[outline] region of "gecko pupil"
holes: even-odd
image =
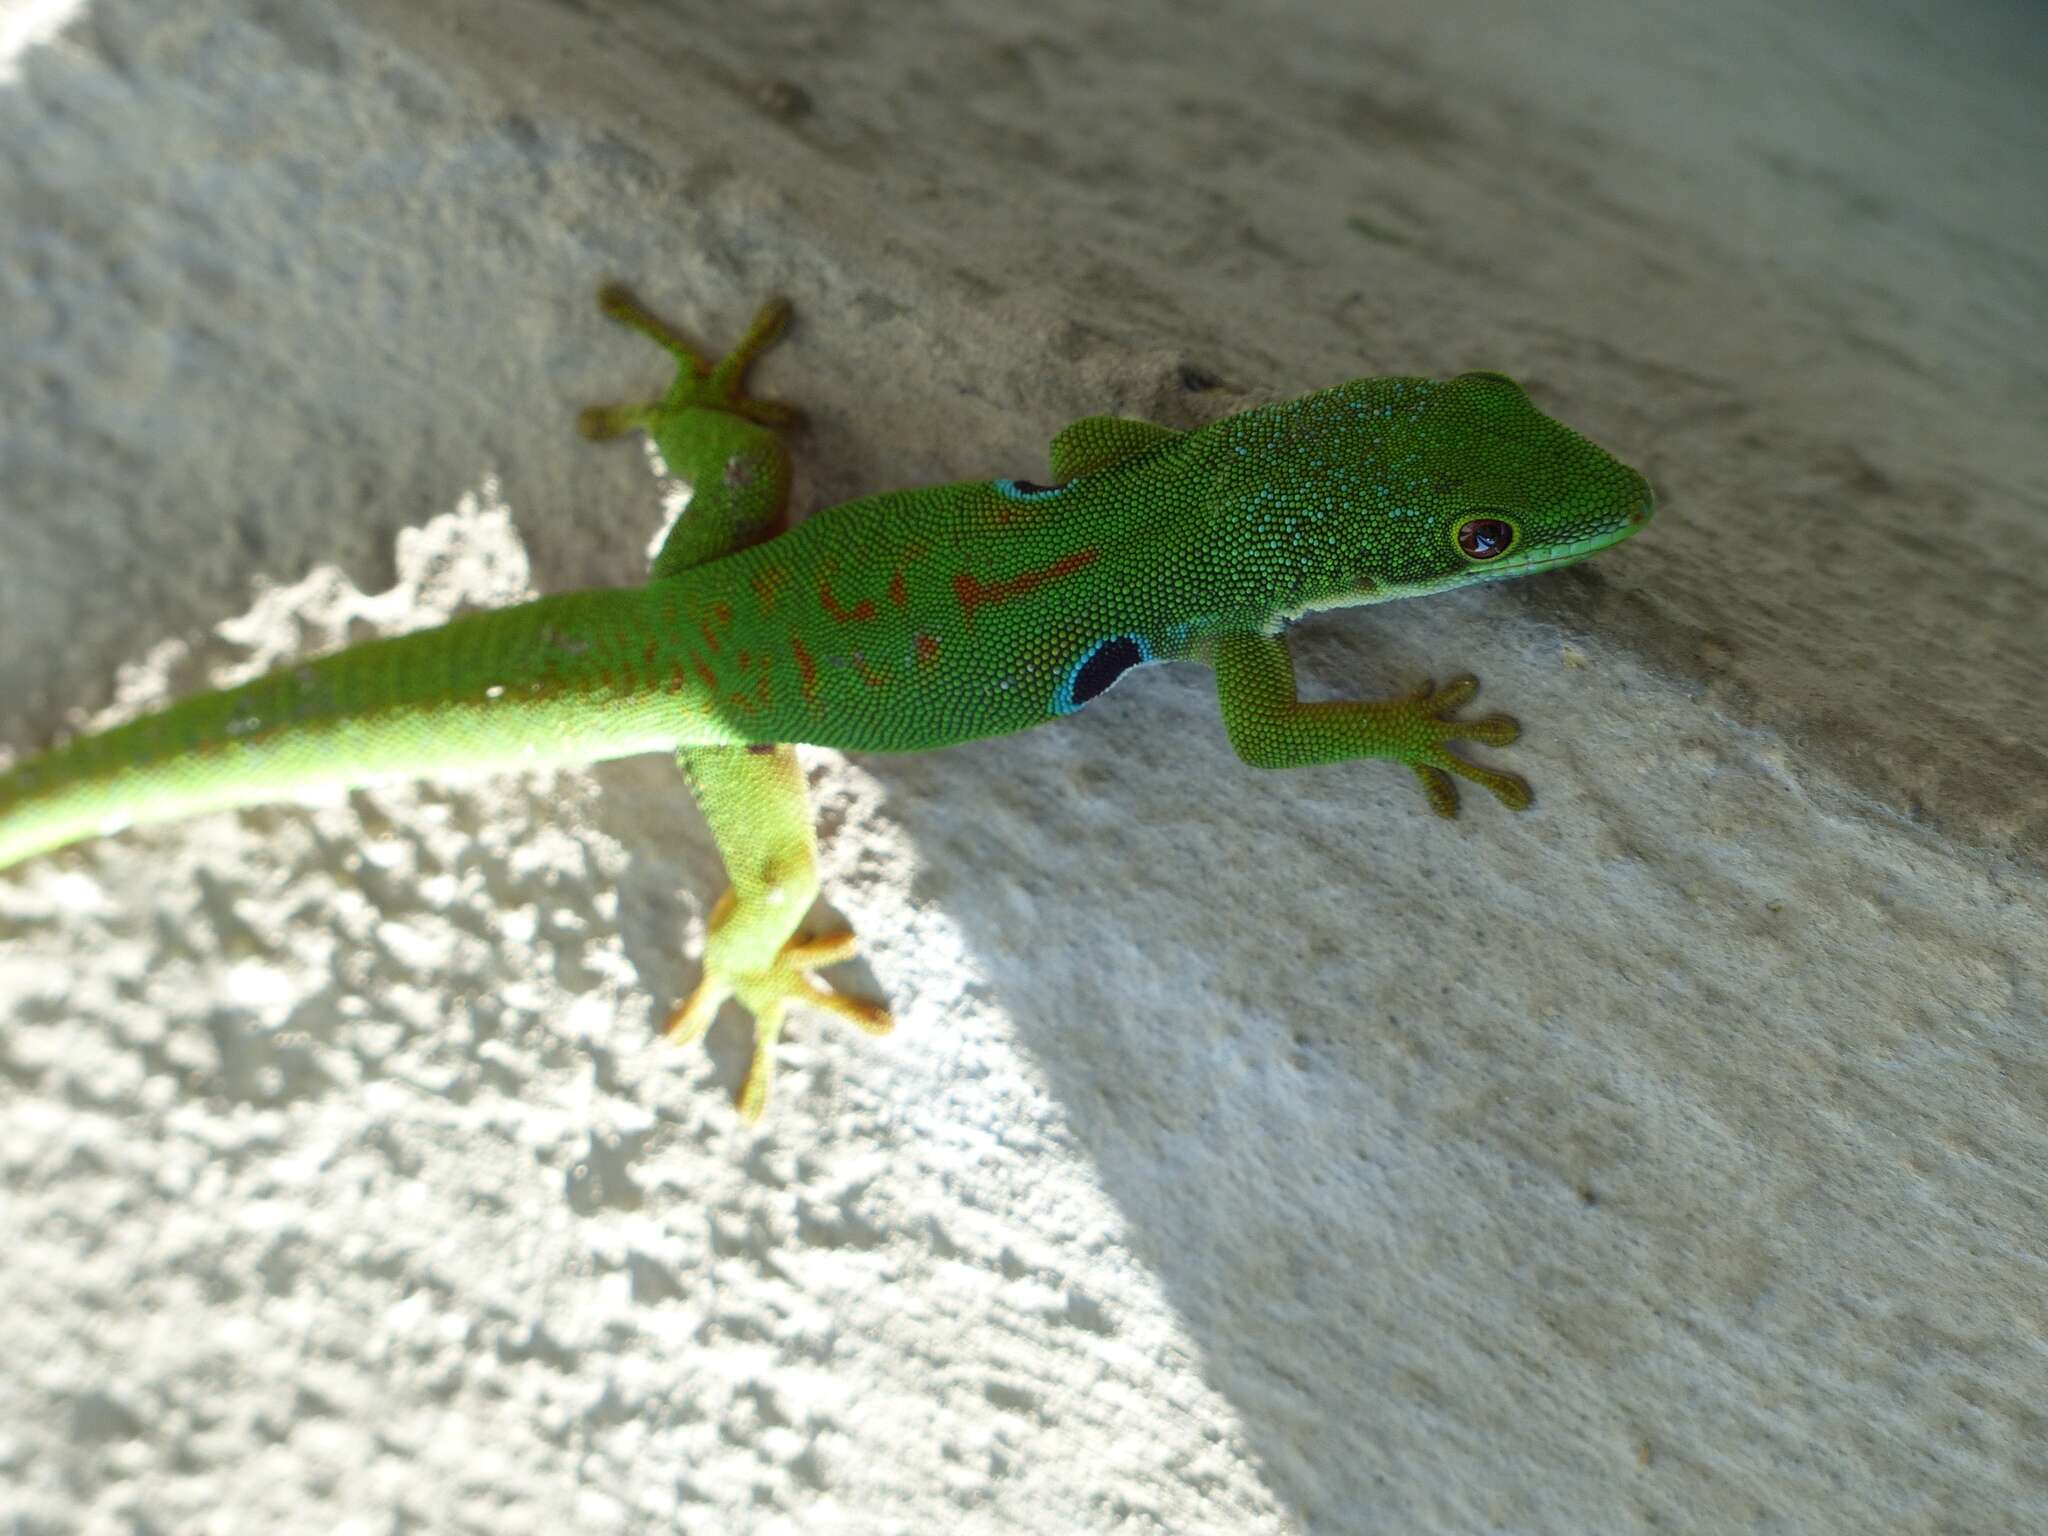
[[[1065,482],[1050,484],[1043,484],[1027,480],[1017,479],[1008,482],[1016,492],[1026,495],[1042,494],[1063,488]]]
[[[1075,674],[1072,689],[1072,699],[1075,707],[1085,704],[1105,691],[1123,674],[1146,659],[1142,648],[1133,637],[1121,636],[1104,642],[1089,655]]]
[[[1513,527],[1500,519],[1480,517],[1467,520],[1458,528],[1456,538],[1461,551],[1468,557],[1475,560],[1491,560],[1506,552],[1516,536]]]

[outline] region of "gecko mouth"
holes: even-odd
[[[1548,546],[1541,551],[1520,557],[1511,554],[1486,568],[1486,577],[1533,574],[1575,562],[1613,546],[1634,534],[1650,521],[1654,511],[1654,496],[1644,483],[1641,499],[1627,512],[1623,521],[1588,537],[1562,544]]]
[[[1614,545],[1634,532],[1634,526],[1629,526],[1561,545],[1551,546],[1541,553],[1519,558],[1511,556],[1485,569],[1484,574],[1489,577],[1532,574],[1570,564]]]

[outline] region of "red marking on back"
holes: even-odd
[[[671,694],[676,694],[681,692],[685,684],[685,677],[681,664],[677,663],[672,665],[672,670],[666,691]]]
[[[937,640],[929,634],[921,633],[915,637],[914,648],[915,659],[920,666],[929,665],[937,661],[939,654],[939,646]]]
[[[702,659],[693,657],[692,662],[695,670],[706,688],[715,691],[717,684],[717,680],[714,673]]]
[[[900,568],[893,571],[888,589],[888,596],[894,606],[901,608],[907,605],[908,595],[902,572]]]
[[[790,637],[791,647],[798,666],[803,694],[807,702],[816,702],[817,672],[815,663],[799,635],[792,630]]]
[[[646,643],[642,655],[643,663],[649,664],[653,662],[657,646],[656,640],[650,637]]]
[[[713,600],[706,608],[696,614],[697,627],[707,649],[715,655],[720,649],[718,633],[731,627],[733,614],[730,606],[722,600]]]
[[[888,680],[887,674],[876,669],[862,657],[856,657],[853,662],[854,670],[864,684],[872,688],[884,686]]]
[[[1050,582],[1061,579],[1092,564],[1099,556],[1099,548],[1089,547],[1061,556],[1046,567],[1026,571],[1001,581],[984,584],[971,573],[961,572],[953,577],[953,590],[965,617],[971,622],[976,607],[992,605],[1025,595]]]
[[[875,606],[871,599],[863,598],[849,610],[842,607],[831,590],[829,581],[821,579],[819,586],[820,601],[826,612],[840,623],[856,622],[870,620],[875,616]]]
[[[782,567],[770,566],[762,569],[755,574],[751,584],[761,613],[765,615],[771,613],[777,594],[788,579],[788,571]]]

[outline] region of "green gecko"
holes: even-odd
[[[1075,421],[1051,440],[1051,483],[1001,478],[887,492],[828,508],[780,535],[791,462],[775,428],[797,425],[797,411],[746,392],[748,368],[786,325],[787,302],[766,303],[737,347],[715,365],[619,286],[605,287],[600,310],[671,352],[679,371],[661,400],[584,411],[579,426],[592,439],[645,431],[693,495],[639,588],[560,594],[350,648],[59,746],[0,777],[0,869],[75,840],[311,788],[558,764],[674,749],[732,881],[708,918],[701,980],[665,1025],[670,1039],[694,1041],[729,997],[754,1016],[757,1046],[737,1102],[750,1120],[767,1106],[777,1034],[791,1004],[821,1009],[878,1035],[892,1026],[884,1008],[822,987],[809,974],[853,955],[853,934],[800,935],[819,888],[809,807],[793,743],[860,751],[918,751],[1021,730],[1073,714],[1137,666],[1182,659],[1209,663],[1229,744],[1246,764],[1267,769],[1379,756],[1409,765],[1439,816],[1456,814],[1455,774],[1518,810],[1530,803],[1525,781],[1452,754],[1448,741],[1506,746],[1519,732],[1510,718],[1453,719],[1478,689],[1469,675],[1386,702],[1300,702],[1284,628],[1302,615],[1556,568],[1619,543],[1652,516],[1645,478],[1534,407],[1519,386],[1499,373],[1362,379],[1184,431],[1103,415]]]

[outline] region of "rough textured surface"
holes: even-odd
[[[917,480],[1040,469],[1051,430],[1105,408],[1185,423],[1354,374],[1497,367],[1659,482],[1658,525],[1590,570],[1323,620],[1299,636],[1310,687],[1374,693],[1467,666],[1531,728],[1512,754],[1539,806],[1438,824],[1384,764],[1252,777],[1231,759],[1201,672],[1147,676],[1067,725],[919,759],[813,758],[831,897],[874,941],[868,981],[903,1017],[884,1045],[799,1031],[773,1122],[745,1135],[724,1108],[745,1044],[728,1025],[707,1059],[647,1045],[719,876],[668,763],[225,817],[86,847],[0,880],[1,1521],[22,1532],[527,1530],[2024,1531],[2048,1525],[2048,896],[2048,589],[2048,217],[2041,33],[2024,5],[1486,4],[1227,6],[825,6],[96,0],[0,69],[0,743],[25,752],[94,713],[523,590],[634,580],[660,514],[637,455],[580,444],[571,414],[659,371],[589,312],[590,286],[616,273],[712,336],[777,288],[803,307],[767,382],[813,412],[798,471],[805,505]]]

